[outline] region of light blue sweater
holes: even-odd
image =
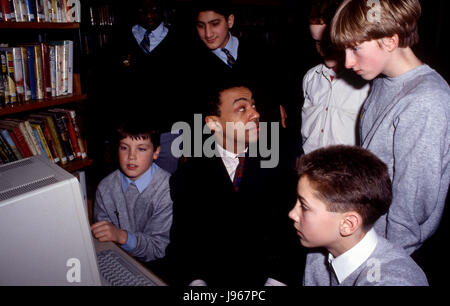
[[[435,71],[425,64],[394,78],[380,77],[374,80],[371,93],[363,106],[360,124],[360,139],[362,147],[371,151],[387,164],[393,187],[393,200],[388,214],[380,218],[375,225],[376,232],[395,244],[404,248],[410,254],[420,247],[435,231],[440,223],[450,180],[450,89],[445,80]]]

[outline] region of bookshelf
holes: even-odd
[[[28,22],[0,21],[0,36],[2,39],[1,43],[11,43],[11,45],[18,45],[31,42],[38,43],[49,42],[53,40],[69,40],[73,41],[73,93],[71,94],[54,97],[24,101],[11,105],[6,105],[0,106],[0,119],[9,118],[17,118],[42,111],[46,111],[52,108],[65,108],[76,109],[77,116],[80,120],[78,110],[82,110],[84,102],[87,100],[87,95],[81,91],[81,80],[79,63],[79,59],[81,55],[80,36],[80,24],[75,22]],[[93,164],[93,160],[89,158],[84,159],[76,158],[60,166],[69,172],[74,172],[85,168]],[[84,140],[86,134],[82,132]]]

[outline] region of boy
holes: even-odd
[[[353,70],[366,80],[373,80],[371,92],[363,106],[359,126],[361,146],[371,151],[387,164],[393,187],[393,200],[388,213],[377,221],[375,228],[378,233],[393,243],[402,247],[410,254],[417,250],[437,229],[442,215],[450,179],[450,89],[445,80],[436,72],[417,58],[411,48],[418,40],[417,24],[421,13],[421,8],[418,0],[385,0],[381,1],[347,0],[342,3],[332,21],[331,28],[331,40],[339,47],[345,49],[345,67]]]
[[[100,241],[111,241],[117,243],[125,250],[143,262],[151,261],[164,256],[166,247],[169,242],[169,233],[172,221],[172,201],[170,197],[169,184],[170,174],[152,162],[158,158],[159,150],[159,133],[145,125],[137,119],[132,122],[124,122],[118,130],[119,138],[118,154],[120,169],[116,170],[101,181],[97,189],[94,210],[94,219],[98,222],[91,226],[92,234]]]
[[[322,286],[370,286],[375,285],[396,286],[403,285],[424,286],[428,285],[426,276],[417,264],[403,250],[375,233],[373,225],[378,218],[387,212],[392,198],[392,188],[386,165],[369,151],[358,147],[341,145],[322,148],[301,157],[299,168],[298,199],[296,204],[289,214],[303,246],[310,248],[325,248],[325,251],[317,249],[307,255],[303,284],[307,286],[317,285]]]
[[[303,149],[306,154],[318,148],[336,144],[356,145],[356,125],[361,106],[366,98],[370,87],[367,81],[362,80],[351,71],[344,69],[341,52],[332,48],[329,36],[328,26],[341,0],[317,0],[312,7],[309,16],[309,27],[311,35],[316,44],[317,51],[323,59],[322,63],[309,70],[303,78],[303,87],[304,101],[302,109],[302,127]]]
[[[248,155],[249,145],[259,140],[259,117],[252,91],[243,83],[237,80],[233,80],[213,89],[204,108],[205,122],[214,133],[215,153],[212,157],[204,156],[190,159],[177,170],[171,178],[171,193],[174,204],[173,224],[166,258],[173,273],[168,282],[172,285],[206,285],[216,287],[251,287],[284,283],[293,284],[301,281],[301,277],[293,265],[302,270],[298,253],[301,246],[297,244],[295,234],[290,226],[287,214],[292,198],[289,193],[296,188],[286,183],[295,182],[295,173],[291,173],[293,180],[288,180],[281,167],[269,168],[261,167],[261,157]],[[227,124],[233,123],[238,130],[245,126],[245,130],[236,131],[227,129]]]

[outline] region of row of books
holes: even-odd
[[[28,115],[23,119],[12,118],[0,119],[0,163],[6,163],[39,154],[47,157],[50,161],[63,165],[76,159],[87,159],[87,154],[85,141],[81,134],[75,110],[60,108],[55,108]]]
[[[86,5],[89,5],[89,21],[91,26],[110,26],[116,23],[115,13],[114,15],[112,4],[95,2],[94,2],[90,2]]]
[[[32,100],[46,99],[73,94],[73,41],[67,40],[44,43],[28,44],[15,47],[0,47],[1,66],[0,77],[0,107],[22,104],[27,101]]]
[[[25,22],[81,22],[80,4],[80,0],[0,0],[0,21]]]

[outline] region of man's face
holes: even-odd
[[[160,6],[159,1],[151,0],[140,0],[138,12],[139,18],[139,24],[145,28],[152,31],[156,29],[162,21],[161,10]]]
[[[229,38],[229,29],[231,29],[234,23],[234,15],[230,14],[228,18],[225,18],[224,16],[213,11],[203,11],[198,14],[196,24],[197,32],[200,38],[210,50],[214,50],[218,48],[224,48],[228,42]]]
[[[224,148],[231,152],[238,153],[242,153],[249,144],[257,141],[259,136],[259,120],[260,116],[256,109],[252,93],[247,87],[235,87],[223,91],[220,95],[220,107],[219,105],[220,116],[207,116],[206,120],[210,128],[215,131],[215,135],[219,138],[218,140]]]
[[[151,141],[148,137],[147,139],[127,137],[121,140],[120,140],[118,152],[119,160],[119,164],[122,171],[126,176],[132,180],[136,180],[151,167],[153,160],[157,160],[159,153],[159,146],[155,151]]]
[[[300,239],[302,245],[309,248],[320,247],[324,247],[329,250],[335,248],[335,244],[340,235],[339,226],[342,214],[328,211],[326,204],[315,195],[317,191],[315,190],[306,176],[302,176],[299,181],[297,189],[298,197],[295,207],[289,212],[289,216],[294,222],[294,226]]]
[[[383,44],[376,40],[371,40],[358,44],[352,48],[347,48],[345,51],[345,67],[348,69],[353,69],[356,73],[366,80],[372,80],[380,74],[385,72],[386,67],[388,67],[389,53],[384,47]]]

